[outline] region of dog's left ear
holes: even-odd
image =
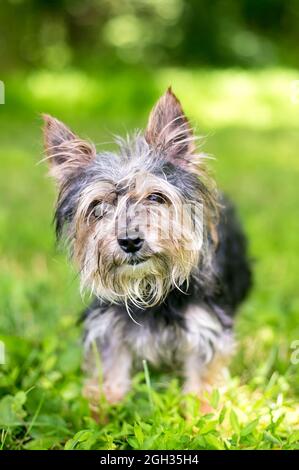
[[[76,136],[70,129],[57,119],[48,115],[43,115],[44,125],[44,142],[46,154],[46,159],[48,160],[50,169],[50,174],[55,177],[59,182],[78,171],[90,163],[96,157],[96,149],[91,143]]]
[[[193,160],[192,156],[195,150],[194,137],[192,129],[188,120],[184,113],[180,102],[170,88],[169,88],[164,95],[160,98],[150,114],[149,120],[145,134],[147,142],[162,152],[168,160],[177,165],[184,167],[188,166]]]

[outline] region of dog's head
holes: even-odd
[[[115,153],[109,152],[97,153],[93,144],[79,138],[63,124],[51,116],[45,116],[45,145],[51,173],[57,180],[59,192],[55,215],[57,234],[58,238],[65,237],[71,249],[71,254],[80,271],[82,287],[90,289],[97,296],[111,302],[129,302],[142,307],[160,303],[171,288],[181,286],[198,267],[204,252],[204,239],[211,235],[216,208],[213,192],[207,182],[201,154],[196,153],[195,138],[178,100],[169,88],[152,110],[145,134],[137,133],[131,138],[126,140],[118,139],[119,151]]]

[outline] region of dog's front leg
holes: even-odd
[[[99,412],[103,399],[112,404],[117,403],[123,399],[125,395],[129,390],[131,385],[131,371],[132,357],[130,352],[126,346],[122,345],[116,346],[111,344],[101,348],[96,347],[96,351],[92,352],[97,355],[97,351],[102,350],[99,355],[100,361],[92,361],[94,365],[90,374],[90,378],[86,381],[83,392],[84,396],[88,399],[90,408],[93,416],[97,419],[99,418]],[[100,362],[98,367],[95,365]]]
[[[116,403],[122,400],[125,395],[129,390],[131,386],[131,377],[132,355],[126,345],[114,345],[110,347],[108,346],[106,351],[103,351],[103,392],[106,398],[109,403]]]
[[[221,386],[225,383],[225,379],[228,373],[227,368],[227,358],[221,357],[219,353],[216,353],[212,360],[208,363],[203,362],[199,354],[195,352],[191,352],[185,359],[184,366],[184,372],[185,380],[183,390],[184,394],[191,394],[197,396],[200,400],[200,411],[204,413],[208,413],[212,411],[212,409],[209,403],[209,397],[214,388]]]
[[[121,401],[130,388],[131,384],[131,376],[132,354],[124,340],[121,329],[113,326],[113,314],[107,313],[100,317],[91,318],[87,323],[87,341],[84,368],[90,378],[85,382],[84,395],[89,401],[92,410],[97,409],[102,397],[112,404]],[[94,331],[98,332],[98,335],[92,335]]]
[[[223,385],[227,376],[227,365],[229,361],[234,347],[234,343],[231,331],[224,331],[219,322],[209,311],[199,306],[190,306],[185,313],[186,323],[186,351],[183,363],[183,369],[185,380],[183,391],[187,394],[192,394],[198,396],[201,402],[201,410],[207,412],[211,410],[208,397],[214,388]]]
[[[94,370],[91,377],[86,382],[84,389],[84,393],[87,398],[95,399],[98,401],[103,394],[110,404],[120,402],[130,388],[131,382],[131,370],[132,358],[130,353],[127,348],[123,347],[116,350],[111,348],[104,353],[101,358],[102,365],[102,370]]]
[[[184,369],[185,381],[183,389],[185,393],[191,393],[200,396],[206,392],[210,393],[214,387],[223,385],[227,372],[227,358],[221,358],[219,353],[216,353],[212,360],[208,363],[204,364],[198,353],[192,352],[185,358]]]

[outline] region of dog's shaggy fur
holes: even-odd
[[[110,402],[119,401],[129,389],[132,367],[145,359],[156,365],[171,364],[185,376],[184,391],[199,394],[210,389],[224,369],[224,365],[233,348],[232,319],[238,305],[244,298],[251,284],[251,276],[246,253],[246,241],[231,205],[216,189],[206,170],[204,155],[196,151],[195,140],[191,127],[175,95],[169,90],[160,99],[150,115],[148,126],[144,134],[139,132],[126,140],[118,139],[119,153],[97,153],[93,144],[80,139],[63,124],[49,116],[45,116],[45,145],[51,173],[57,180],[59,192],[55,215],[57,237],[66,240],[81,277],[81,286],[94,294],[95,299],[85,313],[85,334],[86,368],[91,376],[86,391],[92,401],[100,394],[98,374],[94,358],[95,348],[100,352],[103,370],[103,391]]]

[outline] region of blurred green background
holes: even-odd
[[[145,126],[148,113],[157,98],[170,84],[180,99],[197,132],[203,136],[203,150],[216,158],[209,163],[220,186],[235,200],[250,241],[250,254],[254,262],[255,285],[250,297],[241,310],[235,326],[239,345],[232,367],[234,398],[230,397],[242,421],[263,415],[278,405],[280,421],[275,429],[267,429],[268,439],[264,439],[263,428],[252,443],[244,442],[243,447],[295,447],[299,434],[290,442],[293,431],[299,427],[299,366],[291,363],[292,341],[299,339],[298,311],[299,245],[299,174],[298,151],[299,146],[298,39],[299,2],[278,0],[141,0],[137,1],[95,0],[1,0],[0,17],[0,79],[5,83],[5,104],[0,106],[0,338],[6,345],[6,365],[0,365],[0,425],[3,429],[0,444],[3,448],[61,448],[69,437],[86,425],[88,413],[86,402],[81,398],[82,375],[80,371],[81,353],[80,341],[81,327],[76,324],[79,314],[88,301],[80,299],[77,277],[62,254],[57,251],[51,224],[55,193],[53,182],[48,180],[46,166],[38,163],[43,156],[40,112],[50,113],[65,121],[82,136],[93,139],[100,149],[112,146],[113,135]],[[120,424],[114,415],[114,430],[110,427],[96,442],[97,448],[135,448],[128,438],[130,431],[120,433]],[[133,400],[122,412],[128,423],[133,423],[140,411],[142,422],[149,423],[143,402]],[[171,414],[171,425],[164,435],[164,441],[171,448],[189,448],[178,430],[172,436],[175,420]],[[167,413],[164,408],[164,420],[146,429],[146,436],[164,427]],[[153,387],[166,387],[161,377]],[[220,431],[217,438],[223,447],[226,443]],[[202,439],[194,448],[206,448]],[[206,447],[216,445],[212,438]]]
[[[195,65],[199,64],[225,66],[238,65],[253,66],[285,63],[289,65],[298,65],[299,58],[296,49],[299,40],[298,21],[298,0],[213,0],[84,0],[2,0],[0,16],[1,24],[1,52],[2,62],[8,67],[21,66],[30,67],[43,66],[59,68],[78,63],[85,66],[124,63]]]

